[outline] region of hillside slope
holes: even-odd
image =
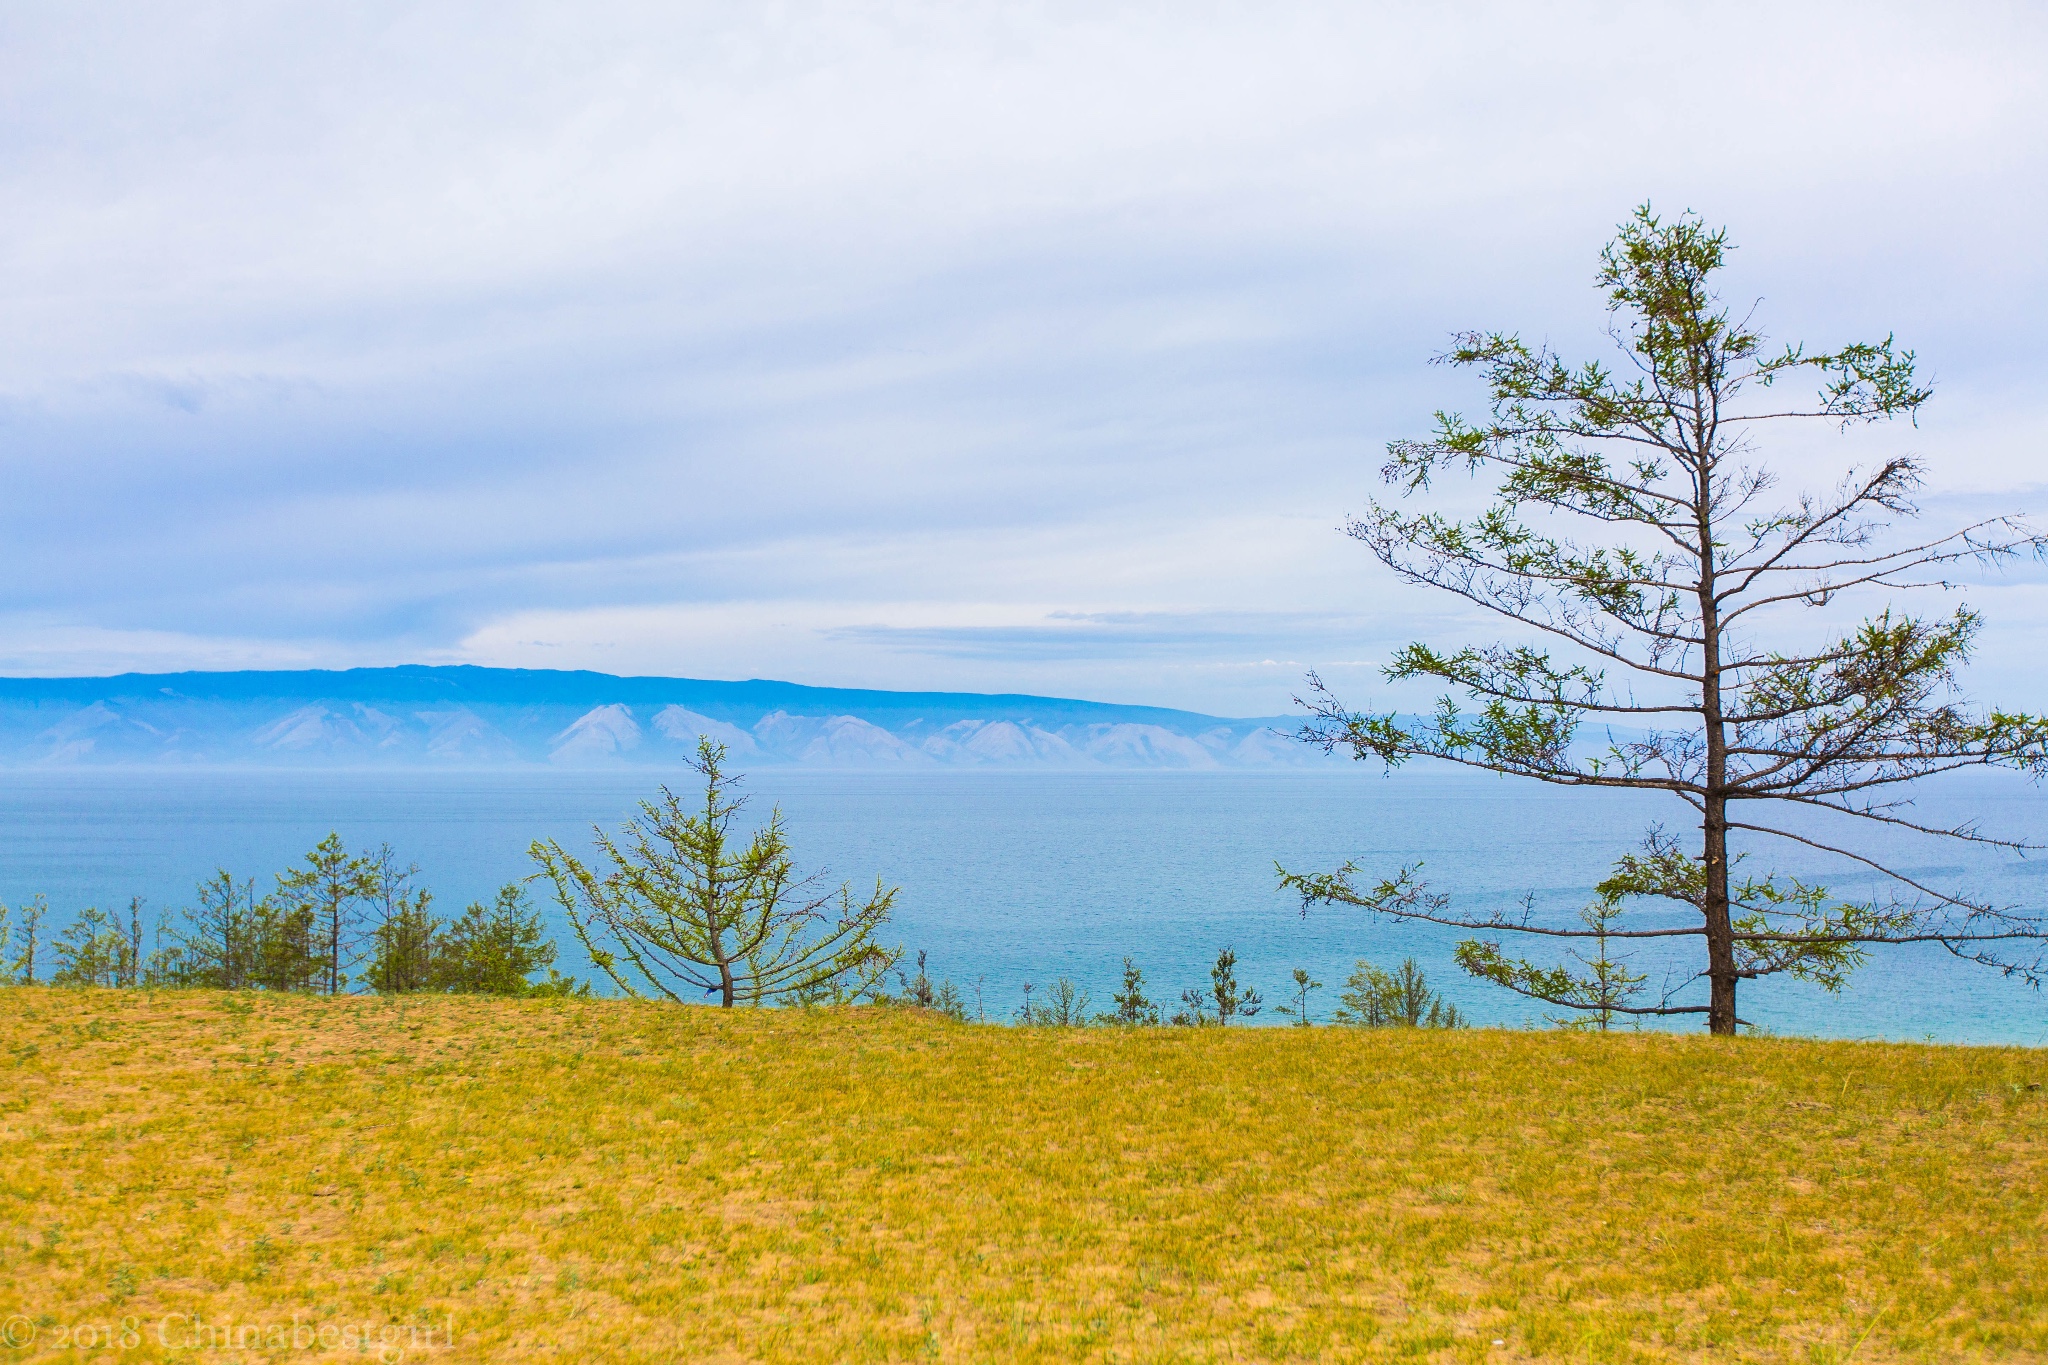
[[[1650,1036],[1289,1029],[1024,1030],[958,1025],[899,1010],[727,1012],[615,1002],[320,999],[16,988],[1,994],[0,1317],[26,1355],[135,1334],[120,1360],[302,1358],[279,1333],[334,1333],[338,1357],[420,1360],[1192,1360],[2007,1361],[2048,1359],[2048,1062],[2036,1051]]]

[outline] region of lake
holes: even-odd
[[[1537,917],[1566,917],[1589,898],[1589,886],[1659,817],[1684,830],[1686,812],[1667,797],[1557,791],[1449,773],[1403,772],[1387,779],[1364,767],[1312,772],[890,773],[764,768],[747,779],[757,809],[781,805],[799,862],[860,886],[880,876],[903,889],[891,937],[952,978],[991,1020],[1013,1015],[1025,984],[1072,977],[1106,1009],[1125,954],[1139,962],[1153,999],[1171,1003],[1184,987],[1203,986],[1218,947],[1235,947],[1241,979],[1266,993],[1269,1022],[1296,965],[1326,984],[1311,1009],[1326,1019],[1355,960],[1390,966],[1412,955],[1456,1004],[1480,1023],[1541,1023],[1546,1010],[1460,975],[1450,958],[1456,932],[1321,908],[1307,916],[1275,887],[1274,864],[1319,871],[1353,858],[1377,875],[1414,861],[1467,912],[1529,905]],[[45,893],[58,928],[86,904],[180,906],[217,866],[260,885],[333,829],[354,847],[390,843],[450,912],[533,870],[525,850],[535,837],[586,846],[592,822],[616,826],[662,775],[632,772],[11,769],[0,780],[0,898],[11,904]],[[2040,993],[1933,948],[1881,951],[1839,997],[1787,979],[1742,984],[1742,1015],[1776,1033],[2048,1044],[2048,1004]],[[1892,838],[1881,844],[1911,872],[2039,910],[2048,860],[1965,856],[1954,847]],[[1950,783],[1921,802],[1921,815],[2039,839],[2048,823],[2048,797],[2025,783]],[[589,970],[565,924],[557,924],[566,970]],[[1823,865],[1796,848],[1774,866],[1811,875]],[[1846,896],[1874,892],[1866,873],[1828,882]],[[1663,981],[1666,966],[1646,949],[1634,964]]]

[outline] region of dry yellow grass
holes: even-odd
[[[2048,1227],[2044,1227],[2048,1058],[2035,1051],[1658,1037],[1318,1030],[1015,1030],[961,1026],[903,1011],[727,1012],[614,1002],[314,999],[33,989],[0,991],[0,1310],[12,1355],[146,1360],[364,1358],[431,1360],[849,1360],[1744,1359],[1818,1361],[2048,1359]]]

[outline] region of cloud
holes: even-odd
[[[824,631],[828,638],[872,645],[905,654],[988,660],[1027,660],[1169,653],[1181,656],[1213,656],[1219,652],[1261,648],[1281,639],[1314,640],[1321,646],[1382,635],[1387,624],[1382,620],[1311,613],[1081,612],[1053,611],[1042,622],[1008,625],[891,626],[887,625],[833,626]]]
[[[1927,454],[1939,488],[1996,495],[2035,479],[2042,401],[2028,358],[2048,290],[2037,230],[2048,202],[2048,21],[2026,9],[1936,15],[1909,6],[1720,7],[1709,25],[1678,9],[1305,6],[582,7],[365,5],[325,11],[238,6],[13,9],[0,19],[0,187],[15,210],[0,221],[1,564],[11,591],[0,656],[54,669],[171,663],[236,656],[287,663],[526,658],[552,621],[556,662],[596,667],[629,653],[650,671],[807,669],[811,680],[937,686],[932,670],[1050,679],[1094,696],[1134,689],[1207,710],[1250,704],[1216,678],[1259,658],[1369,657],[1341,635],[1360,614],[1419,613],[1332,530],[1370,494],[1379,446],[1477,393],[1426,359],[1454,326],[1507,325],[1597,355],[1603,314],[1587,283],[1597,243],[1642,196],[1730,221],[1741,244],[1730,279],[1775,333],[1827,343],[1896,329],[1943,382],[1924,429],[1899,440]],[[652,612],[667,624],[647,637],[610,629]]]

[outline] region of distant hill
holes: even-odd
[[[830,689],[766,680],[720,681],[460,666],[338,670],[199,672],[90,678],[0,679],[0,765],[220,764],[285,766],[672,765],[693,750],[701,733],[727,744],[740,764],[886,768],[958,767],[1159,768],[1268,767],[1330,761],[1283,736],[1300,722],[1292,717],[1229,719],[1170,709],[1029,696]]]

